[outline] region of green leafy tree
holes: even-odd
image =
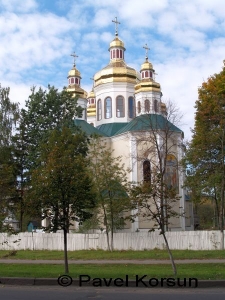
[[[94,207],[94,197],[92,193],[92,186],[87,167],[88,162],[86,158],[88,148],[87,139],[83,133],[79,132],[75,133],[67,127],[60,129],[56,129],[52,131],[47,142],[40,144],[40,163],[38,167],[32,171],[31,176],[30,188],[27,195],[32,202],[32,206],[42,215],[42,218],[47,218],[51,221],[46,229],[55,232],[60,229],[64,231],[64,246],[65,272],[68,273],[67,244],[67,235],[70,225],[78,218],[80,222],[91,217],[90,209]]]
[[[26,193],[27,186],[28,172],[27,165],[28,165],[27,161],[28,155],[28,148],[27,135],[24,121],[25,115],[25,110],[21,110],[20,117],[18,121],[17,131],[13,137],[13,154],[17,177],[17,196],[14,203],[16,208],[16,214],[20,221],[20,226],[21,231],[27,227],[24,223],[24,216],[29,218],[31,212],[30,207],[28,208],[25,202],[24,194]]]
[[[52,86],[48,86],[48,90],[47,91],[40,88],[37,92],[34,86],[31,91],[31,94],[26,102],[26,111],[24,111],[24,123],[29,149],[28,161],[29,163],[28,169],[36,166],[35,163],[39,155],[38,150],[38,145],[48,139],[48,133],[52,130],[60,128],[64,126],[72,128],[74,125],[74,118],[77,116],[81,116],[83,110],[77,103],[77,97],[74,97],[72,93],[67,91],[65,88],[60,92]]]
[[[127,176],[128,172],[124,170],[124,166],[121,162],[121,157],[115,157],[112,150],[107,145],[100,137],[97,137],[92,139],[89,152],[90,162],[90,170],[92,174],[94,188],[98,210],[96,214],[100,221],[99,226],[101,228],[105,227],[107,239],[108,249],[113,251],[113,236],[115,230],[123,228],[124,223],[128,217],[124,216],[131,210],[131,203],[127,193],[128,189],[128,185]]]
[[[13,144],[12,140],[13,136],[19,116],[19,109],[18,104],[14,103],[10,100],[9,96],[10,88],[4,88],[0,86],[0,227],[1,231],[8,228],[7,224],[4,225],[3,220],[7,217],[13,218],[14,208],[14,201],[16,196],[17,190],[17,183],[16,170],[14,162],[13,149]]]
[[[200,199],[202,195],[206,195],[210,196],[215,200],[216,204],[217,215],[219,216],[219,227],[221,231],[221,248],[224,249],[224,236],[223,232],[224,228],[224,201],[225,173],[225,66],[223,66],[222,71],[208,78],[208,80],[202,84],[198,91],[198,99],[196,102],[195,126],[194,126],[192,139],[188,146],[185,158],[185,163],[186,167],[190,168],[190,173],[185,184],[189,187],[192,194],[198,195]]]
[[[52,130],[61,128],[64,126],[72,128],[75,130],[74,121],[74,117],[82,115],[82,108],[77,105],[77,98],[71,93],[67,92],[65,87],[61,92],[49,85],[47,91],[40,88],[37,90],[34,86],[31,90],[31,94],[26,102],[26,109],[22,109],[14,140],[14,155],[17,171],[18,187],[18,192],[16,204],[18,216],[22,225],[29,218],[33,218],[35,211],[30,204],[28,199],[25,194],[30,184],[29,181],[31,177],[31,171],[37,167],[40,162],[40,152],[39,147],[41,143],[47,142],[49,136]]]

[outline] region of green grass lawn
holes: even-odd
[[[163,278],[174,277],[173,274],[171,265],[119,265],[92,265],[84,264],[86,265],[69,265],[69,275],[73,278],[77,278],[81,275],[88,275],[92,278],[98,277],[101,278],[118,278],[116,277],[124,278],[127,274],[130,279],[135,279],[136,275],[140,276],[147,275],[148,277]],[[0,264],[0,277],[18,277],[41,278],[58,278],[59,276],[64,274],[64,265],[42,265],[8,264]],[[225,279],[225,264],[189,264],[181,265],[177,264],[178,278],[197,278],[198,280],[205,279],[210,280]]]
[[[77,259],[92,260],[97,259],[95,260],[102,259],[100,260],[108,259],[115,260],[126,259],[130,260],[135,259],[169,259],[168,252],[165,250],[160,250],[135,251],[130,250],[126,251],[114,251],[114,252],[99,250],[86,250],[72,251],[68,251],[68,258],[76,260]],[[10,258],[17,259],[30,259],[34,260],[43,259],[49,260],[56,259],[63,259],[63,251],[31,250],[20,250],[15,253],[10,253],[10,251],[6,251],[0,250],[0,258],[4,258],[6,259]],[[176,259],[210,259],[208,258],[217,259],[225,259],[225,251],[221,250],[206,250],[202,251],[188,250],[171,250],[175,260]]]

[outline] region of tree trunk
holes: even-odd
[[[63,227],[64,245],[64,266],[66,275],[68,273],[69,273],[68,259],[67,250],[67,234],[69,227],[69,219],[68,215],[69,207],[67,207],[67,205],[64,199],[64,193],[63,195]]]
[[[21,199],[20,208],[20,231],[23,232],[23,210],[22,205],[22,201]]]
[[[224,231],[223,233],[224,229],[224,175],[222,180],[221,197],[221,203],[220,220],[220,224],[221,240],[221,250],[224,250]]]
[[[107,239],[108,251],[111,251],[110,247],[109,236],[109,230],[107,216],[106,210],[103,204],[102,208],[103,206],[104,217],[106,229],[106,235]]]
[[[220,222],[221,240],[221,250],[224,250],[224,232],[223,234],[224,228],[224,182],[225,171],[224,156],[224,130],[223,128],[222,145],[222,153],[221,158],[222,170],[222,174],[221,191],[221,209],[220,213],[221,215]]]
[[[107,239],[108,251],[111,251],[109,239],[109,233],[107,229],[106,230],[106,235]]]
[[[174,274],[175,277],[177,274],[176,266],[173,258],[171,250],[170,250],[168,242],[166,237],[165,232],[161,235],[163,235],[164,240],[166,244],[167,252],[168,250],[169,255],[173,270]]]
[[[65,273],[68,274],[69,272],[68,260],[67,251],[67,231],[64,227],[63,231],[64,235],[64,263]]]
[[[219,206],[217,194],[216,188],[214,186],[214,203],[215,215],[214,213],[215,217],[215,228],[218,228],[218,230],[220,226],[219,225],[220,214],[219,211]]]
[[[110,204],[111,218],[111,252],[113,252],[114,248],[113,244],[113,240],[114,226],[114,220],[113,209],[112,204],[112,200],[110,197]]]
[[[21,185],[20,190],[21,188],[20,193],[20,198],[21,196],[20,201],[20,230],[22,233],[23,229],[23,218],[24,210],[23,212],[24,208],[23,197],[24,193],[23,186],[24,179],[22,173],[21,175],[21,179],[20,183]]]

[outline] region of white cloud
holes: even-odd
[[[71,40],[67,33],[71,28],[71,24],[64,18],[56,16],[52,14],[37,14],[39,13],[17,15],[13,13],[6,13],[0,20],[0,27],[4,29],[0,33],[1,43],[5,46],[0,48],[0,74],[5,77],[11,71],[20,73],[31,68],[43,67],[47,64],[49,64],[56,59],[68,53],[68,49],[71,48]]]
[[[105,27],[109,25],[109,21],[112,17],[112,14],[109,9],[99,9],[95,14],[94,18],[93,19],[93,25],[100,28]]]
[[[13,98],[22,102],[28,98],[30,85],[46,86],[49,82],[60,88],[67,83],[66,75],[72,65],[71,51],[78,53],[77,66],[82,76],[82,87],[89,91],[92,85],[90,78],[110,61],[108,49],[110,41],[114,38],[114,25],[111,21],[117,16],[120,23],[119,28],[119,37],[124,41],[126,49],[125,58],[128,64],[139,71],[145,56],[143,46],[146,42],[150,48],[149,58],[158,74],[157,79],[161,85],[164,98],[176,101],[185,112],[184,123],[187,123],[185,135],[190,137],[189,127],[193,127],[194,121],[194,105],[197,98],[197,89],[209,76],[221,71],[222,62],[225,57],[225,22],[224,18],[225,4],[224,0],[141,0],[84,0],[78,0],[74,1],[62,0],[55,1],[55,6],[49,4],[49,0],[39,2],[34,0],[0,0],[1,11],[0,16],[0,38],[2,47],[0,49],[0,78],[4,79],[1,83],[11,87],[11,94]]]
[[[16,12],[15,11],[19,12],[23,12],[25,13],[34,10],[38,7],[37,2],[34,0],[0,0],[0,6],[3,10],[10,11]]]

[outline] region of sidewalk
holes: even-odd
[[[140,260],[134,259],[136,260],[68,260],[69,264],[146,264],[144,265],[150,264],[148,265],[155,264],[171,264],[170,260]],[[0,259],[0,264],[53,264],[64,264],[64,260],[34,260],[14,259]],[[177,264],[201,264],[220,263],[224,263],[225,265],[225,259],[185,259],[183,260],[175,260],[176,265]]]

